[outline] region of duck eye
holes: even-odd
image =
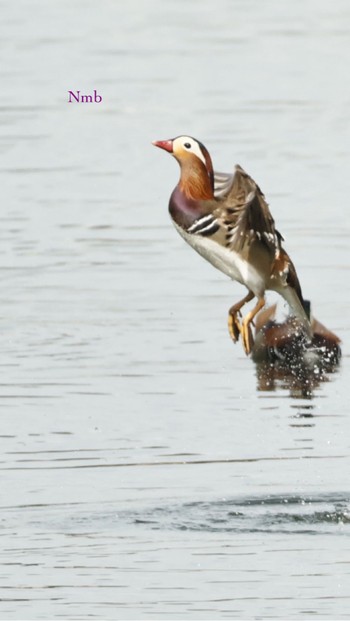
[[[186,149],[190,149],[191,148],[191,144],[189,142],[186,142],[185,144],[184,142],[184,146]]]

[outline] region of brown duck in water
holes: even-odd
[[[338,336],[329,330],[315,318],[311,317],[311,341],[302,324],[297,318],[290,316],[283,322],[276,322],[275,317],[277,304],[263,310],[257,315],[255,323],[255,340],[252,352],[252,357],[255,362],[267,362],[291,369],[303,366],[312,370],[330,370],[339,363],[341,356],[340,340]],[[310,302],[306,300],[303,307],[310,318]]]

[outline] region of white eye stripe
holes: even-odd
[[[174,146],[177,146],[177,144],[181,144],[181,145],[186,152],[192,153],[198,157],[203,163],[206,167],[206,161],[204,156],[197,142],[192,138],[188,136],[182,136],[174,140]],[[185,143],[190,145],[190,147],[185,147]]]

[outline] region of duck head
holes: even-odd
[[[179,187],[187,197],[194,199],[210,199],[214,198],[214,173],[211,158],[205,146],[199,141],[189,136],[180,136],[173,139],[154,141],[152,144],[172,154],[179,163],[181,171],[181,175],[179,183]]]

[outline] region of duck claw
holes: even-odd
[[[250,323],[244,323],[243,321],[242,326],[242,337],[243,347],[247,356],[250,354],[254,345],[254,340]]]
[[[238,318],[238,315],[240,315],[239,311],[237,312],[232,312],[230,311],[228,318],[228,328],[231,339],[236,343],[236,341],[237,343],[242,332],[242,325]]]

